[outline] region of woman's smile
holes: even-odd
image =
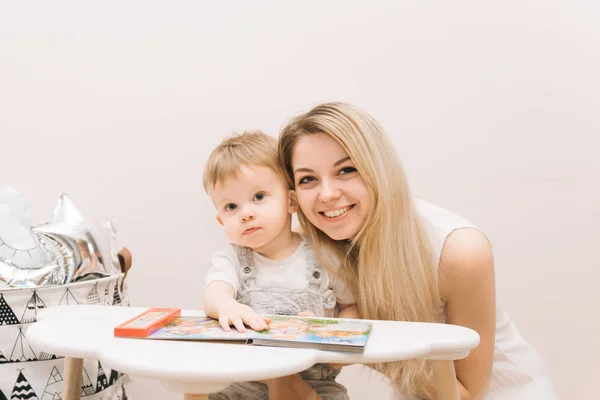
[[[341,219],[346,216],[349,212],[351,210],[355,207],[355,203],[351,205],[337,208],[325,211],[320,211],[319,214],[321,214],[326,220],[333,221],[337,221]]]

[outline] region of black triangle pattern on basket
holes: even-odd
[[[11,307],[7,303],[3,293],[0,293],[0,325],[10,325],[19,324],[19,321],[13,311]]]
[[[19,326],[19,332],[17,336],[16,340],[9,358],[10,362],[16,362],[37,361],[38,358],[34,351],[27,341],[23,332],[22,326]]]
[[[62,376],[58,370],[58,367],[54,366],[50,374],[43,393],[42,399],[46,398],[46,395],[50,396],[50,399],[54,400],[55,399],[62,399],[62,394],[64,382]]]
[[[98,284],[96,283],[90,291],[86,297],[86,303],[89,304],[99,304],[100,302],[100,298],[98,292]]]
[[[66,305],[76,305],[80,304],[76,299],[72,293],[69,288],[67,288],[64,293],[59,302],[60,307],[61,306]]]
[[[101,392],[114,385],[119,385],[115,387],[120,391],[119,399],[124,400],[128,399],[125,390],[125,383],[118,381],[124,374],[115,370],[111,370],[110,381],[108,381],[102,365],[98,361],[98,368],[97,385],[95,389],[88,375],[87,369],[83,368],[81,388],[81,397],[91,396]],[[49,375],[42,395],[42,399],[48,398],[51,399],[62,399],[62,393],[64,386],[64,380],[58,368],[54,366]],[[23,369],[16,369],[20,372],[11,394],[10,400],[40,400],[23,373]],[[0,389],[0,400],[8,400],[2,391]]]
[[[129,303],[125,292],[121,292],[120,286],[123,279],[117,279],[103,284],[96,282],[84,289],[70,287],[60,288],[53,296],[38,288],[19,289],[19,295],[14,298],[0,291],[0,333],[5,335],[2,340],[4,344],[0,350],[0,375],[11,380],[11,388],[6,380],[0,389],[0,400],[55,400],[62,399],[64,382],[62,367],[62,356],[41,351],[30,345],[27,339],[27,326],[37,322],[38,311],[59,305],[102,304],[128,307]],[[97,374],[90,365],[84,365],[81,386],[81,397],[99,400],[110,392],[109,399],[128,400],[125,386],[128,378],[118,370],[106,369],[96,360],[98,366]],[[45,369],[45,377],[40,376],[39,372]],[[54,362],[60,362],[55,367]]]
[[[36,322],[37,318],[37,311],[46,307],[45,303],[42,300],[37,293],[37,290],[33,289],[32,291],[32,295],[26,306],[21,319],[21,324],[31,323]]]
[[[125,385],[122,385],[122,400],[128,400],[128,398],[126,394]]]
[[[119,293],[119,280],[117,280],[115,284],[114,290],[113,293],[113,300],[112,305],[121,305],[121,301],[122,301],[121,297]]]
[[[20,370],[19,374],[11,395],[11,400],[39,400],[35,392],[23,374],[22,370]]]
[[[86,369],[84,367],[83,369],[82,379],[82,383],[81,385],[82,391],[81,395],[82,397],[92,395],[96,393],[95,389],[91,381],[88,373]]]
[[[98,372],[96,388],[96,393],[106,389],[109,386],[108,381],[101,364],[99,360],[98,363]]]

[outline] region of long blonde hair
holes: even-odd
[[[367,186],[372,204],[371,208],[362,227],[353,237],[336,242],[310,223],[302,211],[298,210],[298,219],[304,231],[314,243],[317,257],[331,272],[336,271],[345,282],[355,297],[362,317],[366,319],[428,322],[439,322],[442,310],[431,247],[416,211],[403,168],[393,145],[382,128],[370,115],[356,107],[342,103],[325,103],[293,119],[282,130],[279,140],[279,156],[291,188],[295,188],[292,164],[293,148],[298,138],[304,135],[324,133],[332,137],[346,150]],[[431,365],[421,359],[399,362],[373,364],[375,369],[388,376],[402,393],[413,396],[430,395]],[[328,265],[323,253],[324,248],[334,252],[343,263],[340,267]]]

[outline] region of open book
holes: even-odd
[[[178,312],[172,311],[158,311],[151,309],[122,324],[115,328],[115,337],[134,337],[158,340],[181,340],[225,342],[278,347],[309,348],[324,350],[356,352],[363,352],[372,328],[372,324],[358,320],[347,320],[343,319],[289,316],[268,316],[272,319],[268,330],[256,331],[249,329],[244,333],[237,331],[233,326],[229,332],[224,331],[216,320],[206,317],[180,316]]]

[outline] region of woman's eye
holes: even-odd
[[[259,201],[263,201],[266,196],[267,195],[263,192],[260,192],[256,194],[255,193],[254,200]]]
[[[304,176],[306,177],[302,177],[298,182],[298,184],[304,184],[309,183],[314,181],[316,179],[312,176]]]
[[[347,174],[352,173],[357,171],[357,169],[353,167],[345,167],[341,169],[339,173],[342,174]]]
[[[236,209],[237,207],[237,205],[232,203],[230,203],[225,206],[226,211],[232,211]]]

